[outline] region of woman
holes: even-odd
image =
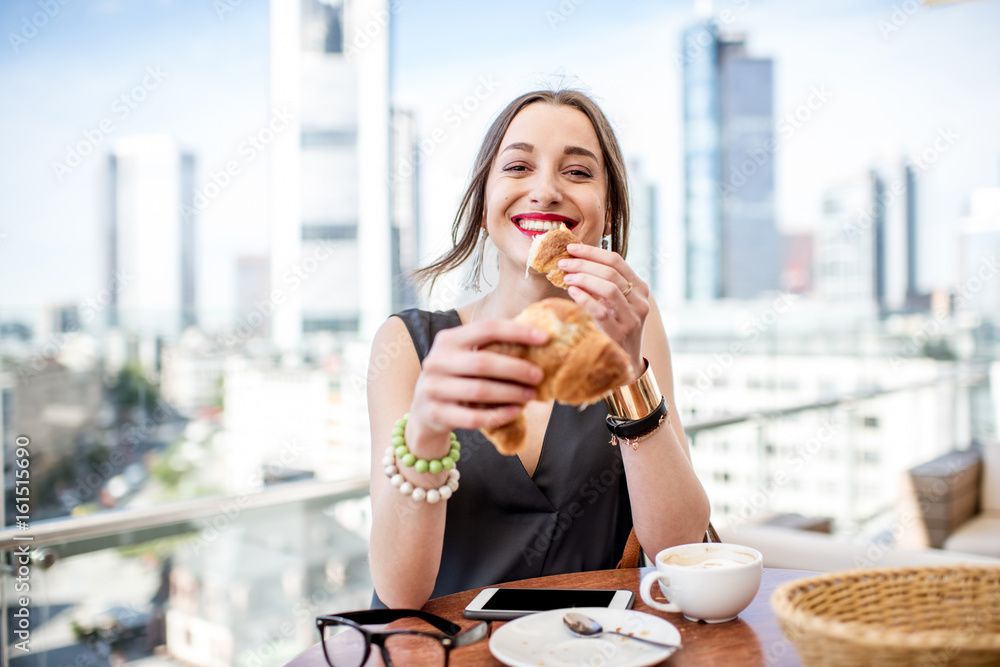
[[[378,606],[420,608],[429,598],[514,579],[615,567],[632,527],[647,554],[673,545],[700,541],[710,518],[708,500],[693,470],[673,399],[670,353],[661,318],[647,286],[623,260],[628,238],[628,200],[624,162],[610,124],[595,103],[576,90],[524,94],[506,107],[487,132],[453,228],[454,249],[416,275],[429,281],[458,266],[477,251],[477,270],[481,269],[483,243],[487,235],[499,252],[499,276],[495,290],[457,310],[435,313],[413,310],[389,318],[375,336],[371,359],[393,358],[390,368],[369,378],[368,395],[372,440],[371,494],[373,507],[370,562]],[[532,400],[542,371],[526,361],[477,349],[492,341],[543,345],[546,333],[511,321],[523,308],[545,297],[571,298],[591,313],[598,326],[629,353],[636,382],[657,378],[669,416],[645,430],[635,447],[609,445],[608,409],[602,402],[585,409]],[[556,289],[541,273],[524,274],[532,236],[560,223],[570,228],[583,243],[568,246],[573,259],[561,261],[569,290]],[[461,444],[460,489],[451,472],[418,472],[387,449],[398,423],[408,452],[427,461],[448,456],[453,430]],[[523,408],[528,424],[527,446],[516,456],[502,457],[476,429],[511,421]],[[601,248],[602,237],[611,237],[611,250]]]

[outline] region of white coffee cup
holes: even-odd
[[[688,619],[716,623],[732,620],[751,603],[759,588],[762,576],[762,555],[757,550],[736,544],[716,543],[699,543],[675,546],[661,551],[655,557],[656,571],[648,573],[641,582],[640,593],[644,602],[654,609],[670,612],[681,612]],[[651,588],[656,581],[670,604],[664,604],[653,599]]]

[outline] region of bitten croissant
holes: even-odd
[[[568,285],[564,283],[565,272],[558,268],[558,262],[562,259],[571,259],[572,255],[566,250],[566,246],[571,243],[581,243],[580,239],[567,229],[562,227],[535,237],[532,242],[528,257],[528,267],[545,274],[550,282],[561,289],[566,289]]]
[[[544,346],[530,346],[508,343],[493,343],[481,349],[523,358],[539,366],[545,374],[537,389],[537,400],[544,401],[552,399],[564,404],[583,405],[597,402],[612,388],[625,384],[631,378],[631,361],[621,347],[596,326],[593,320],[583,307],[570,300],[562,298],[548,298],[531,305],[514,318],[515,321],[538,327],[549,333],[550,339]],[[520,413],[512,422],[495,428],[481,430],[503,455],[517,454],[525,445],[526,427],[524,415]]]

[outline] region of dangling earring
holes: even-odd
[[[606,236],[602,238],[601,245],[602,249],[607,250],[609,247],[609,242],[610,236]]]
[[[480,281],[483,273],[483,262],[485,250],[485,244],[488,233],[485,227],[481,227],[472,265],[470,271],[463,284],[464,288],[477,292],[481,291]]]

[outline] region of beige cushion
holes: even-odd
[[[895,547],[887,543],[857,543],[818,533],[750,523],[719,530],[722,541],[749,546],[763,553],[765,567],[806,570],[824,572],[873,567],[897,567],[947,565],[966,562],[1000,564],[1000,559],[973,553],[957,553],[958,549],[946,551],[938,549],[906,549]]]
[[[988,440],[983,447],[983,465],[980,494],[980,506],[983,512],[1000,512],[1000,440]]]
[[[993,511],[979,514],[964,523],[947,538],[944,547],[949,550],[1000,558],[1000,512]]]

